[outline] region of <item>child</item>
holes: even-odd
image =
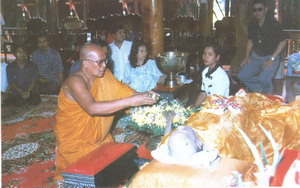
[[[229,88],[230,82],[227,74],[218,63],[220,56],[221,50],[219,45],[215,44],[209,44],[205,46],[203,54],[203,59],[205,66],[208,66],[203,70],[202,75],[202,81],[201,92],[197,98],[197,99],[194,106],[199,107],[206,98],[207,96],[217,94],[215,95],[219,95],[227,97],[229,96]]]
[[[157,67],[156,63],[153,59],[149,59],[146,44],[141,41],[138,41],[133,43],[129,57],[130,64],[131,66],[127,72],[124,82],[129,84],[129,86],[139,92],[143,92],[148,91],[156,87],[157,83],[160,83],[164,81],[165,75],[163,75]]]

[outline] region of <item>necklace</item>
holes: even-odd
[[[258,43],[262,43],[261,36],[261,27],[258,32]]]

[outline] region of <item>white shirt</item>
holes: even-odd
[[[127,71],[129,66],[130,67],[129,59],[128,59],[130,52],[132,44],[132,42],[130,41],[125,41],[127,40],[123,41],[121,48],[118,48],[114,43],[114,42],[110,44],[109,45],[111,49],[112,55],[111,57],[114,63],[114,74],[116,78],[120,81],[124,80],[126,73],[126,69]]]
[[[2,35],[2,25],[5,25],[5,22],[1,12],[0,13],[0,35]]]
[[[6,63],[1,63],[1,92],[5,92],[8,86],[7,76],[6,69],[8,64]]]
[[[201,90],[205,92],[208,96],[210,95],[214,95],[214,94],[227,97],[229,96],[229,87],[230,83],[229,78],[227,74],[222,68],[223,67],[219,67],[208,77],[205,76],[209,69],[209,67],[207,67],[203,70],[202,75],[202,83]]]

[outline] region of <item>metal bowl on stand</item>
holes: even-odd
[[[184,70],[186,66],[188,57],[189,54],[184,52],[162,52],[164,53],[159,53],[155,58],[156,61],[158,66],[163,73],[167,74],[167,77],[164,84],[165,87],[173,88],[180,85],[178,82],[178,80],[176,78],[176,74],[179,72]]]

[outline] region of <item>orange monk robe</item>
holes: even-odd
[[[54,130],[56,135],[57,142],[56,157],[56,173],[55,179],[63,179],[61,175],[64,169],[65,169],[73,163],[92,151],[100,145],[104,143],[113,141],[112,137],[109,133],[114,117],[114,115],[98,116],[93,117],[87,114],[80,106],[77,102],[71,101],[65,97],[63,90],[61,90],[58,97],[58,108],[56,118],[57,123]],[[109,70],[106,70],[104,77],[96,79],[91,87],[90,92],[96,101],[105,101],[114,100],[130,96],[135,91],[118,81]]]

